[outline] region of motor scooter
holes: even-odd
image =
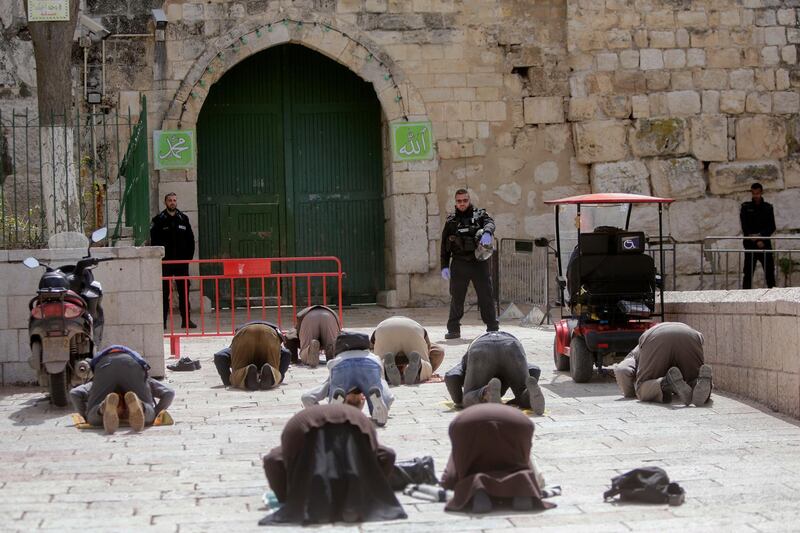
[[[30,269],[44,266],[46,270],[40,279],[36,295],[30,302],[29,334],[31,353],[29,364],[37,372],[40,386],[49,388],[51,404],[61,407],[68,404],[68,392],[73,385],[79,384],[89,377],[88,361],[92,358],[96,347],[101,344],[104,320],[102,305],[102,285],[92,276],[92,269],[102,262],[114,259],[92,257],[90,243],[86,255],[75,263],[56,267],[45,264],[30,256],[22,262]],[[101,228],[92,233],[91,243],[99,242],[107,236],[107,228]]]

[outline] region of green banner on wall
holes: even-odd
[[[188,169],[196,167],[195,135],[193,130],[157,130],[153,132],[154,160],[154,169],[159,170]]]
[[[431,121],[424,122],[396,122],[391,124],[391,133],[393,157],[394,161],[404,161],[427,160],[433,159],[434,154]]]

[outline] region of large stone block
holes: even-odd
[[[692,117],[690,121],[692,142],[691,151],[694,156],[703,161],[727,161],[727,155],[728,140],[727,135],[727,120],[725,116],[721,115],[701,115],[696,117]]]
[[[688,143],[685,120],[680,118],[665,118],[663,119],[643,119],[634,121],[634,129],[631,133],[630,145],[635,156],[644,156],[677,155],[686,153],[688,149]]]
[[[573,125],[573,137],[575,145],[577,158],[580,163],[589,163],[615,161],[626,158],[628,151],[626,141],[626,126],[624,122],[613,120],[593,121]]]
[[[776,226],[778,232],[796,231],[800,228],[800,224],[797,219],[797,206],[800,205],[800,189],[794,188],[772,193],[767,190],[768,201],[773,204]]]
[[[667,93],[667,100],[670,114],[674,116],[684,116],[698,114],[701,110],[701,102],[700,95],[694,91],[675,91]]]
[[[712,163],[709,167],[709,179],[710,191],[714,194],[725,194],[749,190],[752,183],[757,180],[766,188],[782,188],[783,184],[780,164],[776,161],[754,161],[752,162]]]
[[[784,184],[786,188],[795,187],[800,187],[800,159],[795,158],[791,158],[783,161],[783,170]]]
[[[776,117],[766,116],[757,116],[737,119],[736,124],[736,136],[737,158],[750,160],[767,159],[777,159],[787,156],[786,128],[784,120]]]
[[[740,233],[739,220],[739,203],[735,200],[727,198],[705,198],[698,200],[679,201],[670,205],[669,210],[670,227],[672,236],[680,242],[697,242],[709,235],[735,235]]]
[[[691,157],[661,160],[657,159],[649,161],[647,165],[649,169],[654,195],[664,197],[669,197],[677,199],[694,198],[701,196],[705,193],[706,185],[703,175],[703,166],[701,162]]]
[[[560,123],[564,122],[563,98],[558,96],[545,96],[541,97],[531,97],[523,99],[525,122],[529,124],[537,124]]]
[[[648,179],[649,172],[644,162],[637,160],[612,163],[599,163],[592,166],[591,173],[591,180],[592,192],[598,193],[603,192],[618,192],[651,195],[650,186]]]
[[[392,271],[399,274],[418,273],[428,272],[428,245],[427,232],[419,232],[419,220],[426,220],[427,214],[427,208],[425,196],[421,194],[405,194],[391,197],[390,201],[393,217],[392,221],[393,231],[393,242],[402,247],[402,253],[395,254],[395,264]]]

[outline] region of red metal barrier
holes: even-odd
[[[210,274],[179,276],[163,276],[162,281],[168,283],[169,299],[169,313],[167,319],[167,331],[164,336],[170,338],[170,353],[176,357],[180,357],[180,338],[187,337],[233,336],[237,326],[253,320],[271,320],[282,329],[283,319],[283,309],[291,307],[292,327],[296,322],[296,316],[299,309],[316,304],[328,305],[328,282],[336,282],[336,304],[339,320],[343,326],[342,301],[342,272],[340,259],[332,256],[312,257],[220,259],[205,260],[163,261],[164,265],[197,265],[204,270],[218,271]],[[182,328],[176,328],[173,304],[179,296],[177,290],[186,290],[183,301],[189,306],[188,287],[182,283],[176,283],[187,279],[199,292],[200,307],[190,319],[197,324],[197,328],[191,329],[188,322]],[[331,265],[335,270],[308,272],[293,272],[312,262],[323,262]],[[206,309],[205,296],[211,300],[211,309]],[[207,285],[214,285],[210,295],[206,292]]]

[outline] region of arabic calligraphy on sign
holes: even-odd
[[[154,151],[154,166],[157,170],[174,169],[183,169],[194,168],[196,159],[195,155],[194,130],[156,130],[154,133],[153,143]]]
[[[432,159],[434,154],[433,147],[431,124],[430,122],[398,122],[392,124],[392,131],[393,153],[395,161],[423,160]]]

